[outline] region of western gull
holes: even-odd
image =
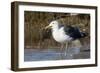
[[[52,32],[52,35],[55,41],[62,44],[65,43],[66,43],[66,49],[65,47],[66,51],[65,49],[65,55],[67,55],[66,52],[68,47],[68,43],[71,41],[76,40],[80,38],[85,37],[87,34],[85,32],[81,32],[79,28],[78,27],[70,26],[72,25],[66,26],[65,26],[61,24],[56,20],[55,20],[51,22],[50,23],[49,25],[45,27],[45,29],[50,28],[51,28]],[[63,44],[61,48],[62,50],[63,48]]]

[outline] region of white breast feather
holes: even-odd
[[[63,43],[67,41],[70,41],[72,38],[65,34],[64,29],[63,31],[64,28],[63,27],[58,30],[54,31],[53,32],[52,34],[54,39],[58,42]]]

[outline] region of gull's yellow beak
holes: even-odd
[[[49,26],[49,25],[44,28],[46,29],[51,28],[53,26]]]

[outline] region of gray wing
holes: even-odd
[[[86,33],[80,31],[80,29],[78,27],[66,26],[65,25],[64,30],[66,33],[68,35],[74,39],[78,39],[86,36]]]

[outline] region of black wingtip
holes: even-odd
[[[88,33],[84,32],[80,33],[82,34],[82,38],[88,36]]]

